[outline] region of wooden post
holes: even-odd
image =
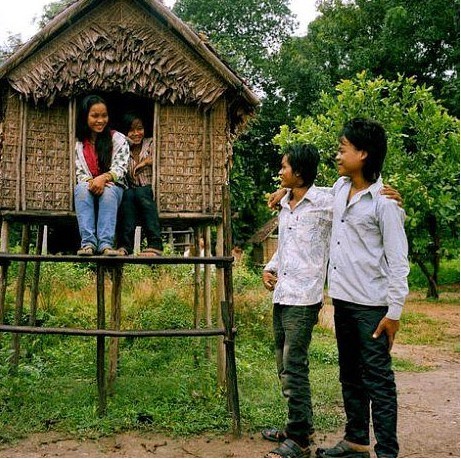
[[[120,330],[121,318],[121,295],[122,285],[123,265],[118,264],[112,268],[112,282],[111,307],[110,328],[113,330]],[[119,338],[115,337],[111,337],[109,340],[109,353],[108,386],[108,392],[111,393],[113,392],[117,371],[119,351]]]
[[[40,273],[40,261],[36,261],[34,264],[34,268],[33,281],[31,289],[31,295],[29,323],[30,326],[34,326],[36,322],[36,317],[38,296]],[[36,243],[36,253],[40,255],[42,254],[43,241],[44,235],[44,225],[39,225],[38,227]]]
[[[4,324],[5,304],[6,295],[8,272],[8,267],[9,263],[5,263],[0,266],[0,324]],[[1,227],[1,232],[0,239],[1,237],[0,246],[0,252],[8,252],[9,240],[9,226],[7,221],[3,219]]]
[[[200,285],[201,269],[200,264],[195,264],[194,267],[194,328],[199,328],[200,318]],[[194,231],[194,246],[195,252],[194,256],[200,256],[200,228],[195,226]]]
[[[18,262],[18,275],[16,289],[16,297],[15,310],[14,325],[20,325],[23,312],[24,293],[25,287],[25,281],[27,262]],[[20,346],[20,335],[16,333],[13,334],[12,345],[13,353],[11,361],[15,371],[19,362]],[[25,254],[29,253],[30,227],[28,224],[23,224],[22,230],[21,249],[21,253]]]
[[[233,282],[232,275],[232,265],[226,264],[224,268],[224,281],[225,301],[221,302],[222,308],[222,316],[226,334],[224,340],[226,352],[226,378],[228,405],[229,410],[231,411],[233,424],[233,432],[236,437],[241,435],[240,415],[239,400],[235,355],[234,328]],[[230,256],[232,247],[231,217],[230,200],[230,192],[228,184],[224,184],[222,189],[223,223],[223,246],[224,256]]]
[[[98,408],[98,412],[99,416],[103,416],[105,414],[107,405],[107,398],[105,380],[105,336],[97,336],[97,381],[99,401]],[[97,269],[97,329],[105,329],[105,314],[104,281],[104,274],[105,266],[98,262]]]
[[[212,318],[211,295],[211,265],[205,263],[204,268],[204,287],[203,289],[204,305],[206,326],[211,329],[212,325]],[[211,229],[209,225],[206,225],[204,232],[204,257],[211,257]],[[211,358],[211,344],[209,339],[206,340],[205,355],[208,360],[212,359]]]
[[[225,300],[224,293],[224,273],[223,268],[216,268],[216,284],[217,288],[216,293],[217,298],[216,317],[216,323],[219,328],[223,328],[223,323],[220,304]],[[217,339],[217,379],[219,387],[224,387],[226,380],[225,376],[226,366],[225,362],[224,339],[221,335]],[[221,222],[217,228],[216,256],[220,257],[223,256],[223,226]]]

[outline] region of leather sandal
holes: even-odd
[[[363,450],[358,450],[353,447],[351,443],[345,440],[342,440],[333,447],[329,448],[318,448],[315,453],[317,458],[345,457],[346,458],[370,458],[370,452],[365,450],[367,447],[364,445],[356,445]]]
[[[297,458],[310,457],[311,452],[309,447],[303,448],[291,439],[288,438],[276,448],[264,456],[266,458]]]

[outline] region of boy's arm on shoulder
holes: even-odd
[[[398,203],[399,206],[403,208],[403,199],[399,191],[387,184],[384,184],[380,191],[380,193],[386,197],[386,198],[394,200]]]

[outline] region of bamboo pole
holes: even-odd
[[[37,306],[39,289],[39,285],[41,262],[35,260],[34,267],[33,281],[31,289],[31,301],[30,306],[29,325],[31,326],[35,325],[36,321]],[[38,228],[36,242],[36,253],[41,256],[42,252],[44,235],[44,226],[39,224]]]
[[[223,327],[223,323],[220,305],[225,300],[224,293],[224,273],[223,268],[217,267],[216,270],[216,283],[217,289],[216,294],[217,298],[216,317],[216,321],[217,327]],[[225,362],[224,339],[220,335],[217,340],[217,379],[219,387],[224,387],[226,380],[225,376],[226,366]],[[221,222],[217,228],[216,256],[223,256],[223,226]]]
[[[194,328],[199,328],[200,320],[200,281],[201,273],[200,264],[194,264]],[[194,256],[200,256],[200,228],[196,227],[194,229],[194,246],[195,252]]]
[[[235,344],[234,340],[235,334],[233,325],[234,325],[233,283],[232,276],[232,265],[226,264],[224,268],[224,279],[225,301],[221,302],[223,322],[226,332],[225,338],[226,358],[226,381],[227,387],[228,407],[232,415],[233,427],[233,432],[236,437],[241,435],[240,415],[239,400],[235,354]],[[223,223],[223,250],[225,256],[230,256],[232,245],[231,220],[230,197],[229,184],[224,184],[222,189]]]
[[[211,292],[211,265],[204,265],[204,286],[203,290],[204,300],[205,320],[207,328],[211,328],[212,324],[212,315]],[[209,225],[206,225],[204,232],[204,253],[205,257],[211,257],[211,229]],[[211,344],[209,340],[206,341],[205,354],[206,357],[209,361],[211,358]]]
[[[17,283],[16,286],[16,297],[15,310],[14,325],[19,326],[21,322],[23,311],[25,281],[27,262],[24,261],[19,263]],[[13,354],[11,360],[13,368],[13,371],[16,371],[19,361],[20,347],[20,334],[13,334],[12,345]],[[21,252],[26,255],[29,251],[30,227],[28,224],[24,224],[22,228]]]
[[[105,414],[107,405],[107,397],[105,381],[105,336],[97,336],[96,340],[97,342],[97,368],[96,372],[97,380],[99,405],[98,403],[98,413],[101,417]],[[97,269],[97,329],[105,329],[105,314],[104,281],[104,272],[105,268],[103,264],[98,264]]]
[[[5,308],[5,304],[7,284],[9,262],[5,262],[0,267],[0,324],[3,324],[4,320]],[[8,252],[9,248],[9,224],[6,220],[2,220],[1,231],[0,252]]]
[[[121,320],[121,295],[122,285],[123,265],[118,265],[112,268],[112,283],[110,328],[113,330],[120,330]],[[111,337],[109,341],[109,354],[108,387],[108,392],[111,393],[113,392],[117,372],[119,352],[119,337]]]
[[[26,169],[27,147],[27,126],[28,110],[28,106],[26,101],[22,99],[23,111],[23,116],[21,130],[21,186],[21,210],[26,210]]]

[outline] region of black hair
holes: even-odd
[[[82,142],[86,139],[91,139],[91,132],[88,123],[88,115],[92,106],[96,104],[104,104],[107,108],[107,104],[104,99],[97,95],[88,95],[82,100],[77,117],[76,130],[76,136],[78,140]],[[106,172],[111,169],[113,144],[109,124],[107,124],[102,132],[96,136],[95,149],[98,159],[98,163],[102,172]]]
[[[387,151],[387,138],[386,133],[382,125],[378,122],[374,120],[361,118],[354,118],[345,123],[341,132],[340,137],[345,137],[358,150],[366,151],[367,153],[362,171],[364,177],[368,182],[373,183],[379,178]]]
[[[317,170],[320,159],[320,155],[316,147],[310,144],[295,143],[287,145],[283,152],[294,173],[298,173],[303,180],[303,185],[309,187],[314,183],[317,174]]]
[[[120,128],[121,132],[125,135],[127,135],[130,130],[132,126],[133,121],[138,120],[140,120],[144,128],[145,124],[143,118],[139,113],[132,111],[126,113],[122,116],[120,124]]]

